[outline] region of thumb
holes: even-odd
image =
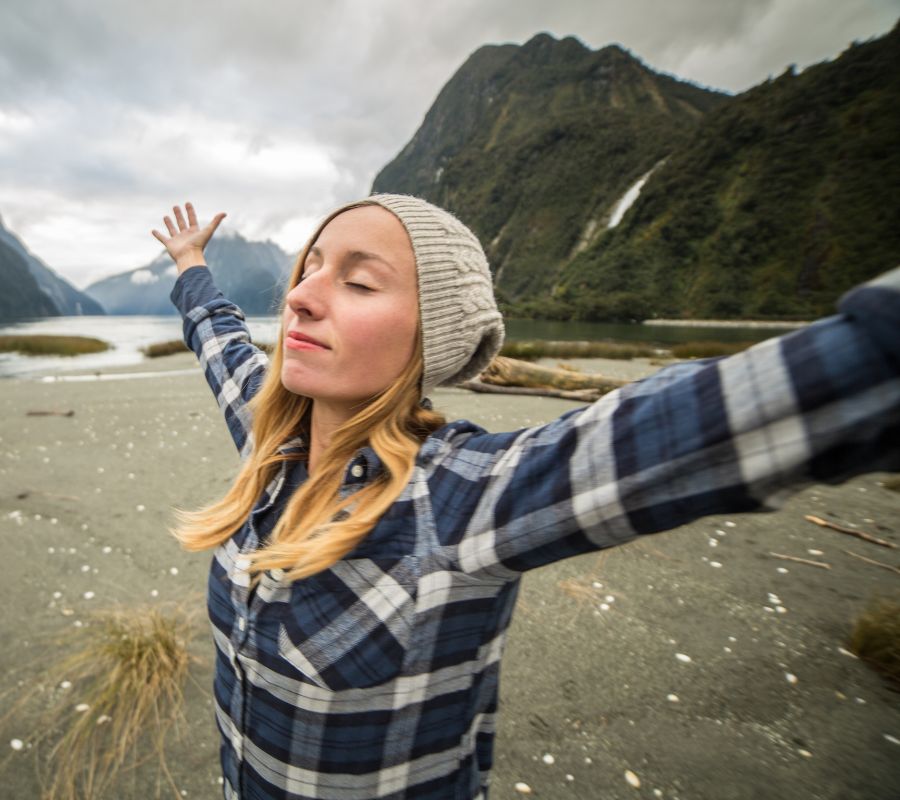
[[[215,232],[219,225],[222,221],[228,214],[221,212],[215,216],[207,226],[206,231],[210,238]]]

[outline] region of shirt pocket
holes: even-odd
[[[332,691],[371,687],[388,682],[400,673],[410,643],[414,623],[418,576],[414,557],[408,556],[397,559],[344,559],[318,575],[294,582],[289,603],[279,629],[278,654],[313,684]]]

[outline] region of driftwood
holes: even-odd
[[[627,384],[630,381],[611,378],[596,374],[587,374],[569,369],[555,369],[512,358],[499,356],[494,358],[480,375],[480,381],[470,381],[459,385],[474,391],[548,396],[585,401],[595,400],[604,394]]]
[[[769,555],[775,558],[816,567],[831,570],[831,565],[824,562],[820,562],[788,555],[781,554],[769,551]]]
[[[805,515],[804,519],[820,526],[829,528],[861,539],[865,541],[885,547],[894,549],[898,548],[896,544],[879,538],[865,532],[836,524],[812,515]]]
[[[900,575],[900,568],[895,566],[866,557],[848,550],[844,550],[843,552],[853,557],[873,565],[879,566],[894,572]]]

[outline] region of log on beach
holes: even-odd
[[[494,358],[480,376],[480,382],[469,382],[461,385],[475,391],[492,391],[491,387],[514,387],[528,389],[533,391],[516,393],[536,394],[588,401],[595,399],[608,392],[626,385],[629,381],[596,374],[587,374],[567,369],[556,369],[502,356]]]

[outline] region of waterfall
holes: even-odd
[[[652,173],[658,167],[656,166],[643,175],[632,185],[627,190],[617,202],[607,224],[607,228],[614,228],[620,223],[626,212],[637,199],[642,188]]]

